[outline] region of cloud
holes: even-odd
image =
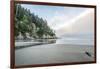
[[[54,17],[51,17],[53,18],[49,21],[48,22],[50,23],[48,23],[50,26],[51,27],[55,30],[61,26],[61,25],[65,24],[65,20],[69,20],[70,19],[69,16],[68,16],[64,14],[58,12],[60,11],[56,12]],[[60,16],[60,14],[61,14],[61,15]]]
[[[71,7],[63,7],[63,9],[62,9],[58,11],[59,10],[54,11],[54,14],[51,19],[49,19],[48,23],[50,27],[54,29],[55,30],[59,29],[61,26],[67,24],[65,25],[69,25],[69,21],[73,19],[74,18],[79,15],[86,10],[87,10],[87,8],[83,8]],[[51,15],[52,15],[52,14],[51,13]],[[67,22],[66,23],[66,21],[67,21]]]
[[[56,30],[56,34],[59,36],[62,35],[66,34],[64,35],[69,34],[75,34],[79,33],[77,34],[84,33],[85,34],[94,33],[94,10],[92,9],[88,9],[90,10],[87,10],[79,15],[79,16],[74,17],[74,18],[69,21],[66,21],[65,24],[58,28],[60,29]]]

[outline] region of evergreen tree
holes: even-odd
[[[52,29],[47,25],[47,21],[42,18],[40,18],[37,14],[36,16],[33,12],[32,14],[29,9],[24,8],[19,4],[15,4],[15,11],[14,9],[15,17],[15,37],[19,37],[17,36],[21,33],[25,40],[27,37],[26,33],[29,33],[30,37],[37,38],[35,37],[42,38],[43,38],[43,35],[48,36],[52,36],[50,37],[56,36]],[[34,30],[36,31],[33,31]]]

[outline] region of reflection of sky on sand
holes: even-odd
[[[37,64],[41,64],[56,63],[71,62],[81,62],[94,61],[93,55],[92,57],[90,57],[84,53],[86,52],[84,51],[88,51],[92,56],[93,54],[94,49],[93,46],[85,45],[74,45],[58,44],[50,44],[46,45],[34,46],[30,47],[17,50],[15,50],[15,65],[24,65]]]

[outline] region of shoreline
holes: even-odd
[[[74,46],[78,45],[76,46],[81,46],[79,45],[84,46],[94,46],[92,45],[87,45],[83,44],[85,45],[79,44],[62,44],[58,43],[60,44],[56,43],[58,44],[54,43],[44,42],[17,42],[19,43],[15,43],[15,49],[20,49],[30,47],[35,46],[48,45],[46,46],[54,44],[52,45],[64,45],[69,46],[67,45],[71,46],[70,45]]]

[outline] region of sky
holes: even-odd
[[[66,34],[64,35],[71,34],[75,35],[74,34],[76,35],[77,34],[82,34],[87,35],[85,34],[89,35],[92,35],[93,37],[94,31],[94,10],[92,9],[88,9],[90,10],[87,10],[74,18],[71,20],[67,22],[66,21],[64,25],[57,30],[57,34],[60,34],[60,36],[62,31],[62,35]],[[69,23],[69,25],[67,24],[66,23]],[[60,31],[61,31],[61,32],[60,33]],[[65,31],[66,31],[66,32],[65,33]]]
[[[79,33],[80,34],[84,33],[85,34],[89,34],[94,33],[93,28],[94,30],[93,22],[94,24],[94,17],[93,12],[94,14],[94,9],[88,8],[71,7],[67,7],[55,6],[51,6],[47,5],[49,6],[39,5],[33,5],[25,4],[21,4],[21,6],[25,8],[30,9],[31,14],[32,13],[36,13],[34,14],[37,15],[40,17],[42,17],[42,18],[47,20],[48,24],[52,29],[56,31],[56,35],[59,36],[69,34],[75,34]]]

